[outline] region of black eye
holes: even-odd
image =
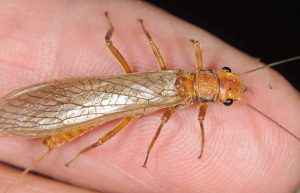
[[[227,106],[229,106],[233,104],[233,100],[231,99],[227,99],[223,104]]]
[[[231,72],[231,69],[228,67],[223,67],[222,69],[226,71],[227,72]]]

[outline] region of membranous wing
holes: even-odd
[[[0,100],[0,131],[8,134],[32,137],[39,137],[58,134],[64,132],[76,130],[97,125],[110,120],[133,114],[146,114],[157,110],[163,108],[174,106],[181,103],[183,99],[178,94],[174,85],[179,71],[177,70],[171,70],[169,71],[153,72],[135,73],[104,78],[75,78],[49,82],[42,83],[14,91]]]

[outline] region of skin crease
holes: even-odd
[[[205,122],[207,140],[205,146],[203,159],[198,160],[200,141],[200,128],[197,120],[198,108],[194,105],[179,109],[165,126],[151,153],[147,169],[141,167],[145,157],[147,147],[160,122],[161,112],[145,116],[135,121],[106,144],[82,156],[69,169],[64,166],[80,149],[94,142],[114,125],[116,121],[105,124],[80,138],[57,149],[34,170],[52,179],[32,174],[28,175],[11,192],[79,192],[116,192],[120,193],[133,192],[183,192],[188,193],[199,192],[214,193],[219,192],[244,193],[249,192],[262,193],[266,192],[281,193],[295,192],[300,185],[300,143],[277,126],[243,104],[243,101],[253,105],[284,126],[296,135],[300,136],[299,113],[300,97],[298,92],[277,73],[268,68],[241,78],[252,91],[244,94],[241,104],[235,102],[230,108],[218,103],[209,104]],[[196,70],[193,46],[188,40],[192,38],[200,40],[203,49],[205,69],[218,69],[224,66],[230,66],[233,72],[242,72],[261,65],[258,60],[244,54],[204,31],[145,3],[133,1],[72,1],[58,0],[46,1],[32,0],[28,1],[13,0],[0,2],[0,97],[20,87],[47,80],[81,76],[106,76],[124,73],[116,60],[105,46],[104,37],[108,27],[103,13],[108,10],[116,30],[112,40],[136,71],[154,71],[158,69],[155,59],[144,35],[137,21],[138,17],[144,19],[146,27],[152,34],[160,49],[169,69],[182,68],[192,72]],[[0,161],[20,167],[26,167],[45,150],[39,139],[28,139],[17,137],[0,137]],[[4,190],[19,172],[4,163],[0,166],[0,193]],[[272,85],[272,89],[268,89],[268,84]]]

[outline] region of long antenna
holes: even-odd
[[[298,137],[290,131],[281,125],[277,122],[275,121],[271,118],[259,110],[253,106],[247,103],[246,103],[248,106],[249,107],[266,118],[281,128],[286,132],[292,136],[299,141],[300,141],[300,138]]]
[[[297,56],[293,57],[282,60],[266,65],[252,69],[242,73],[242,75],[244,75],[255,71],[260,70],[264,68],[269,68],[273,66],[279,65],[285,63],[293,61],[300,60],[300,56]]]

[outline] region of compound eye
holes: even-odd
[[[227,72],[231,72],[231,69],[228,67],[223,67],[222,69]]]
[[[223,104],[227,106],[229,106],[233,104],[233,100],[231,99],[227,99]]]

